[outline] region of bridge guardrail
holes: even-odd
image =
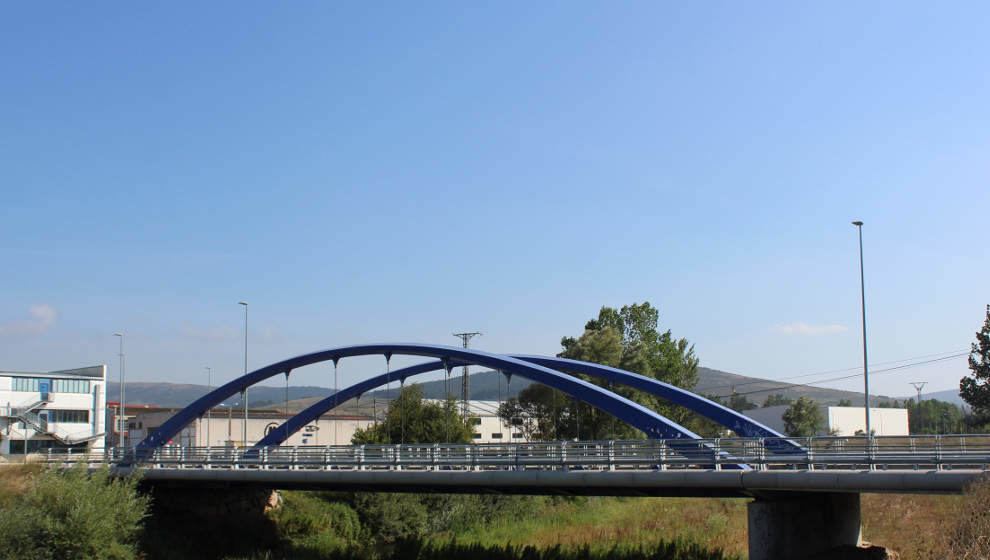
[[[574,441],[476,444],[418,444],[274,447],[255,448],[209,447],[109,448],[104,453],[92,454],[50,451],[41,456],[48,462],[125,463],[147,468],[196,468],[326,470],[404,470],[583,469],[615,470],[700,468],[720,470],[728,466],[746,465],[755,469],[930,469],[973,468],[986,470],[990,460],[990,435],[936,435],[929,436],[827,437],[793,438],[722,438],[710,439]]]

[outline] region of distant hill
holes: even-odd
[[[858,404],[862,398],[862,393],[802,385],[792,386],[781,382],[743,376],[699,366],[699,384],[695,388],[696,392],[712,395],[727,396],[735,391],[760,406],[768,395],[779,393],[792,400],[805,394],[823,405],[835,405],[843,398]],[[140,404],[167,407],[183,407],[207,393],[207,387],[202,385],[140,382],[129,382],[127,386],[127,403],[136,405]],[[508,384],[504,375],[489,370],[471,374],[470,383],[472,399],[481,400],[496,400],[518,395],[531,382],[518,376],[513,376]],[[289,409],[299,410],[333,393],[326,387],[307,386],[289,386]],[[252,407],[279,409],[284,407],[284,387],[255,386],[250,389],[250,403]],[[374,401],[386,401],[386,390],[379,390],[362,396],[360,400],[360,412],[370,414]],[[443,399],[445,393],[444,380],[420,383],[427,398]],[[461,392],[459,371],[454,371],[450,377],[447,390],[458,398]],[[951,391],[943,391],[929,394],[940,400],[958,403],[958,395]],[[118,383],[109,382],[108,398],[115,401],[120,397]],[[888,396],[871,395],[871,406],[895,400]],[[395,383],[389,395],[394,398],[398,390]],[[241,402],[238,395],[228,400],[237,403]],[[956,400],[950,400],[953,393]]]
[[[953,389],[951,390],[939,391],[928,393],[922,393],[921,398],[924,400],[929,400],[933,399],[954,404],[968,408],[969,405],[960,397],[957,389]],[[917,395],[913,394],[905,397],[901,397],[897,400],[903,401],[909,399],[917,399]]]
[[[842,399],[851,400],[855,406],[862,406],[863,393],[818,387],[807,385],[793,385],[789,383],[739,375],[703,367],[699,367],[699,382],[693,390],[699,393],[729,398],[734,392],[743,395],[754,404],[761,405],[768,395],[781,394],[786,398],[794,400],[801,396],[807,396],[824,406],[835,405]],[[870,406],[876,406],[882,402],[892,402],[894,398],[882,395],[870,395]]]

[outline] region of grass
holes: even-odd
[[[864,539],[878,545],[885,546],[898,552],[902,560],[926,559],[931,558],[932,551],[940,546],[938,537],[952,520],[957,519],[967,497],[958,495],[901,494],[862,494],[861,501]]]
[[[11,499],[23,493],[31,483],[45,468],[43,464],[39,463],[5,463],[0,465],[0,505]]]
[[[743,556],[747,549],[745,500],[724,499],[652,498],[599,498],[594,497],[571,500],[554,500],[530,517],[522,519],[501,519],[491,524],[475,526],[456,534],[442,533],[429,537],[428,542],[438,545],[449,542],[486,546],[507,545],[547,548],[559,545],[565,549],[574,549],[587,546],[594,552],[602,553],[617,547],[632,545],[649,548],[674,541],[699,544],[709,549],[721,549],[730,555]]]
[[[502,520],[490,526],[477,526],[458,534],[443,533],[429,538],[430,543],[458,542],[489,546],[503,544],[544,548],[559,545],[570,549],[587,546],[598,553],[620,545],[654,546],[664,541],[679,541],[702,544],[707,548],[744,558],[748,555],[746,499],[656,498],[588,498],[584,500],[552,503],[531,518],[518,520]],[[968,497],[952,495],[901,494],[863,494],[861,498],[864,540],[895,550],[903,560],[928,559],[941,545],[937,537],[948,521],[957,517]]]

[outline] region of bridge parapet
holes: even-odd
[[[317,470],[503,470],[535,469],[554,470],[645,470],[692,469],[710,470],[735,469],[741,464],[756,470],[936,470],[967,469],[986,470],[990,462],[990,436],[974,435],[772,438],[726,438],[687,440],[575,441],[492,444],[399,444],[389,445],[268,447],[258,448],[212,447],[108,448],[105,453],[93,455],[48,453],[45,459],[52,462],[75,461],[134,464],[149,469],[262,469]]]

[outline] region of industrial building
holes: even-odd
[[[283,424],[290,416],[278,411],[262,410],[249,410],[246,426],[242,408],[220,407],[184,427],[169,444],[187,446],[233,446],[254,445],[272,430]],[[300,431],[290,436],[284,445],[348,445],[356,431],[375,423],[372,416],[346,415],[324,415],[303,427]],[[129,429],[128,434],[128,444],[136,444],[158,428],[179,410],[153,407],[137,408],[127,407]]]
[[[253,445],[286,421],[290,416],[279,411],[265,410],[249,410],[246,426],[242,409],[224,406],[217,408],[183,428],[170,443],[174,445],[193,446],[232,446]],[[356,430],[366,428],[375,422],[375,417],[368,415],[343,414],[337,415],[331,412],[306,425],[303,429],[291,435],[284,445],[297,446],[349,445]],[[499,443],[524,441],[520,427],[505,424],[497,416],[498,403],[494,401],[468,401],[468,421],[473,430],[473,443]],[[128,444],[134,445],[156,430],[180,409],[140,406],[127,406]],[[387,403],[380,403],[379,420],[387,413]]]
[[[106,365],[46,372],[24,372],[0,371],[0,455],[9,456],[41,452],[51,448],[56,450],[75,449],[101,452],[104,448],[106,393]]]
[[[829,434],[839,436],[850,436],[865,433],[865,412],[863,407],[837,407],[829,406],[827,410],[826,417]],[[909,429],[908,410],[904,408],[876,408],[870,407],[871,430],[875,436],[904,436],[909,435]]]
[[[845,436],[862,435],[865,431],[865,411],[863,407],[845,407],[827,406],[823,412],[827,427],[818,435],[828,435]],[[875,436],[894,436],[909,435],[908,410],[897,408],[878,408],[870,407],[871,430]],[[783,413],[788,409],[788,405],[780,405],[771,407],[746,410],[743,414],[764,425],[781,433],[785,433],[784,423],[782,417]]]

